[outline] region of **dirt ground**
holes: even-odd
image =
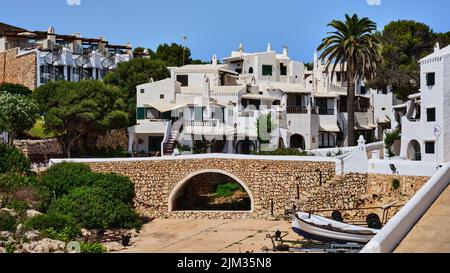
[[[274,234],[276,230],[286,231],[290,234],[285,238],[291,240],[297,240],[301,238],[292,232],[290,223],[286,221],[243,220],[189,220],[161,219],[144,225],[140,233],[140,236],[134,239],[131,246],[120,252],[137,253],[239,253],[246,252],[263,253],[262,247],[266,246],[272,249],[272,244],[270,239],[265,239],[267,234]]]

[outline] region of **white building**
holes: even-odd
[[[401,124],[394,124],[401,127],[401,149],[400,156],[410,160],[427,161],[431,161],[440,163],[450,161],[450,52],[450,45],[443,49],[439,49],[439,44],[437,44],[433,53],[426,57],[420,60],[420,80],[421,82],[420,93],[409,96],[410,101],[405,104],[395,106],[397,119],[401,118]]]
[[[307,150],[340,146],[345,145],[346,131],[346,84],[343,71],[338,70],[333,78],[324,70],[325,66],[315,57],[314,71],[307,71],[303,63],[292,60],[288,54],[288,48],[284,48],[282,54],[277,54],[269,44],[265,52],[247,53],[241,44],[238,50],[232,52],[230,57],[224,58],[224,64],[218,64],[217,57],[213,57],[211,64],[203,65],[188,65],[178,68],[171,68],[171,78],[137,86],[137,125],[129,129],[130,137],[129,152],[156,152],[171,154],[176,144],[192,146],[200,140],[209,140],[212,144],[207,150],[212,152],[247,153],[260,149],[275,149],[279,147],[289,147]],[[356,118],[358,130],[373,135],[377,122],[381,121],[385,111],[390,112],[388,100],[378,100],[379,93],[358,94]],[[257,119],[265,114],[270,114],[276,125],[268,138],[270,144],[262,144],[258,142]],[[371,102],[388,104],[375,113]],[[358,83],[358,91],[362,89]]]

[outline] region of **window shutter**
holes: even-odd
[[[137,119],[140,120],[146,119],[145,118],[145,108],[143,107],[138,107],[137,110]]]

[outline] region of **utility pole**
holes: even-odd
[[[182,63],[184,67],[185,64],[185,55],[186,45],[188,38],[188,36],[184,35],[181,36],[182,41],[183,53],[183,58]]]

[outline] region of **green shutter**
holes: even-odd
[[[268,76],[268,75],[272,76],[272,66],[270,65],[263,65],[262,68],[262,75],[264,76]]]
[[[146,119],[145,118],[145,108],[143,107],[138,107],[137,110],[137,119],[140,120]]]

